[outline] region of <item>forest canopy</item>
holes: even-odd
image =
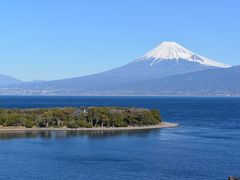
[[[25,109],[0,109],[0,127],[18,126],[22,127],[31,128],[35,127],[42,128],[48,128],[52,127],[57,128],[63,127],[72,128],[87,127],[85,128],[100,127],[118,127],[139,126],[154,125],[158,124],[162,121],[158,110],[154,110],[139,108],[133,108],[111,107],[84,107],[78,108],[69,107],[65,108],[47,108]]]

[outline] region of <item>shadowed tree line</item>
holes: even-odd
[[[64,127],[73,128],[84,127],[88,128],[97,127],[119,127],[136,126],[153,125],[157,124],[161,122],[160,112],[157,110],[152,110],[140,108],[132,108],[110,107],[100,107],[78,108],[49,108],[27,109],[0,109],[0,127],[19,126],[28,128],[37,127],[42,127],[46,128],[53,127]]]

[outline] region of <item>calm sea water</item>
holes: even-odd
[[[180,127],[170,129],[105,132],[37,132],[0,133],[0,179],[107,179],[111,180],[116,179],[147,179],[145,180],[158,179],[162,180],[169,179],[187,179],[191,180],[218,179],[226,179],[231,175],[236,175],[240,176],[240,98],[191,98],[169,97],[0,97],[0,108],[7,108],[59,107],[74,106],[133,106],[159,109],[165,121],[180,123]]]

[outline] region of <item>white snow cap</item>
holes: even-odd
[[[169,42],[165,41],[163,42],[155,48],[147,53],[141,57],[140,58],[138,61],[148,61],[153,65],[156,63],[163,61],[174,60],[179,61],[177,60],[182,59],[193,62],[197,62],[203,65],[210,66],[225,68],[230,66],[227,65],[204,57],[197,54],[187,49],[180,45],[175,42]]]

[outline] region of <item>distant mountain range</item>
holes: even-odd
[[[46,82],[45,80],[39,80],[27,81],[23,81],[11,76],[4,75],[0,74],[0,88],[3,87],[7,87],[12,85],[15,86],[21,85],[29,83],[33,83]]]
[[[22,83],[22,81],[10,76],[2,75],[0,73],[0,86],[3,85],[9,85]]]
[[[14,83],[8,84],[2,88],[0,88],[0,94],[16,94],[39,95],[201,95],[240,95],[240,86],[238,78],[240,74],[240,66],[232,67],[222,63],[208,59],[193,52],[174,42],[164,42],[136,60],[124,66],[108,71],[92,75],[68,79],[41,82],[38,81],[13,85]]]

